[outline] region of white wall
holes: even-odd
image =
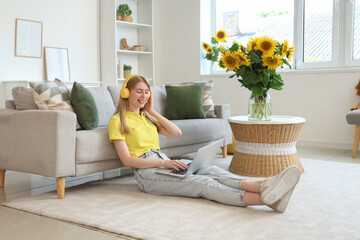
[[[200,17],[199,13],[200,5],[200,1],[188,0],[153,0],[154,6],[154,31],[155,65],[156,86],[166,82],[178,82],[198,80],[200,75],[200,62],[199,55],[200,51],[199,47],[200,37],[199,31],[200,27]]]
[[[360,70],[355,71],[344,71],[332,72],[328,71],[316,72],[294,72],[281,74],[285,82],[284,91],[270,91],[273,107],[273,114],[282,115],[293,115],[305,117],[307,121],[298,140],[304,145],[314,145],[345,148],[351,149],[354,135],[354,127],[347,124],[345,117],[350,108],[360,102],[360,97],[356,96],[354,87],[360,77]],[[200,9],[200,1],[186,0],[157,0],[155,4],[155,44],[156,50],[155,63],[156,85],[171,81],[176,82],[214,79],[215,84],[213,99],[215,103],[231,103],[232,115],[247,115],[247,104],[250,93],[247,89],[241,88],[239,83],[234,79],[230,79],[226,76],[200,76],[200,23],[199,17]]]
[[[15,19],[19,18],[39,21],[43,22],[43,46],[68,48],[69,56],[71,80],[81,82],[96,82],[100,81],[99,27],[99,21],[98,0],[4,0],[0,0],[0,81],[11,80],[32,80],[37,81],[46,79],[45,71],[44,58],[40,58],[14,57],[15,37]],[[4,107],[4,93],[3,84],[0,84],[0,108]]]

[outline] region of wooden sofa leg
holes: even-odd
[[[223,157],[224,158],[228,157],[227,156],[227,146],[223,146],[222,148],[221,146]]]
[[[65,177],[60,177],[56,179],[57,189],[58,200],[59,199],[64,199],[65,193]]]
[[[5,182],[5,174],[6,170],[4,170],[0,169],[0,188],[4,188]]]
[[[360,125],[356,125],[355,131],[355,135],[353,147],[353,152],[352,157],[355,158],[356,158],[356,156],[359,144],[360,136]]]

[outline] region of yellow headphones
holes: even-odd
[[[120,92],[120,94],[121,98],[126,99],[130,97],[130,91],[127,87],[127,84],[130,80],[131,79],[136,76],[141,76],[145,78],[143,75],[139,74],[133,74],[126,78],[126,79],[124,83]],[[149,93],[149,98],[151,94],[152,93]]]

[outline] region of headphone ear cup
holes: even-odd
[[[120,92],[120,94],[121,98],[122,98],[126,99],[130,97],[130,92],[128,88],[122,88]]]

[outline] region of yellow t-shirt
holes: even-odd
[[[120,130],[120,115],[117,113],[110,119],[108,129],[110,142],[113,142],[115,140],[124,140],[128,146],[129,150],[131,156],[139,157],[146,152],[152,149],[159,149],[159,136],[157,131],[157,127],[147,118],[144,112],[141,112],[140,115],[134,112],[127,111],[126,116],[126,123],[131,133],[129,134],[122,134]]]

